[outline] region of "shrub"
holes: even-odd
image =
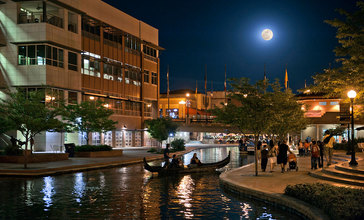
[[[84,145],[80,146],[76,146],[75,148],[75,152],[88,152],[105,151],[111,151],[112,149],[112,147],[108,145]]]
[[[158,151],[157,148],[151,148],[146,152],[155,153]]]
[[[175,151],[184,151],[185,149],[185,140],[183,139],[175,139],[171,142],[172,150]]]
[[[23,150],[17,146],[7,145],[9,146],[6,146],[4,150],[4,154],[7,155],[16,156],[23,155]]]
[[[299,199],[304,201],[312,205],[321,209],[330,216],[331,219],[364,219],[364,207],[361,205],[364,204],[364,190],[358,189],[349,188],[333,186],[328,184],[315,183],[313,184],[306,184],[288,185],[285,190],[285,194]]]

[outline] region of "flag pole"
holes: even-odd
[[[226,70],[226,63],[225,66],[225,76],[224,87],[224,91],[225,95],[224,93],[225,97],[225,101],[224,104],[226,105],[227,104],[226,93],[226,88],[227,90],[226,85],[226,73],[227,75]]]
[[[167,98],[168,102],[167,106],[168,108],[167,113],[168,111],[168,118],[170,115],[170,101],[169,92],[170,94],[169,87],[169,64],[167,67]]]

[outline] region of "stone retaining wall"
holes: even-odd
[[[57,161],[68,160],[68,153],[43,153],[39,154],[28,154],[27,157],[27,162],[29,163],[33,163],[50,162]],[[0,156],[0,163],[24,163],[24,156]]]
[[[112,150],[110,151],[104,151],[86,152],[75,152],[75,157],[87,157],[91,158],[106,157],[115,157],[122,156],[122,150]]]

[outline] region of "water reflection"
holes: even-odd
[[[83,177],[83,173],[78,173],[75,175],[74,188],[73,194],[75,194],[75,200],[79,203],[81,203],[81,199],[83,198],[86,186],[86,182],[85,184]]]
[[[54,190],[54,185],[53,187],[54,182],[54,178],[49,176],[43,178],[44,180],[44,185],[42,191],[44,194],[43,200],[45,204],[43,205],[48,208],[52,205],[52,197],[56,192]]]
[[[185,175],[180,182],[179,186],[177,188],[177,192],[179,200],[179,203],[185,207],[185,210],[180,212],[183,212],[184,216],[186,219],[190,219],[193,217],[193,213],[191,211],[192,203],[191,205],[192,198],[191,196],[194,189],[194,182],[190,175]]]
[[[237,219],[242,218],[251,219],[259,218],[298,219],[295,217],[262,204],[242,198],[238,199],[222,191],[219,186],[219,173],[194,174],[164,177],[152,176],[149,172],[144,170],[141,164],[137,165],[69,174],[50,177],[28,179],[24,178],[0,178],[0,219],[141,219],[203,219],[207,218],[222,219]],[[226,167],[233,168],[254,161],[253,156],[239,155],[237,147],[201,149],[195,151],[203,162],[213,162],[224,159],[231,150],[231,163]],[[182,157],[187,165],[194,152],[192,152]],[[160,164],[161,160],[154,163]]]

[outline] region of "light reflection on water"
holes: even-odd
[[[98,170],[49,177],[29,179],[19,178],[0,178],[0,219],[34,219],[34,217],[41,219],[49,218],[54,219],[160,219],[182,218],[187,219],[202,219],[206,218],[229,219],[253,219],[257,218],[264,219],[296,219],[298,218],[279,210],[272,209],[264,204],[244,199],[238,200],[231,196],[223,193],[219,186],[218,173],[206,174],[197,174],[162,177],[153,176],[139,164],[132,166]],[[236,147],[223,148],[200,149],[183,156],[183,162],[187,165],[194,152],[196,152],[202,162],[214,162],[224,159],[231,149],[231,163],[227,165],[227,169],[240,166],[254,161],[254,157],[245,155],[240,157]],[[160,162],[152,162],[152,164],[160,164]]]

